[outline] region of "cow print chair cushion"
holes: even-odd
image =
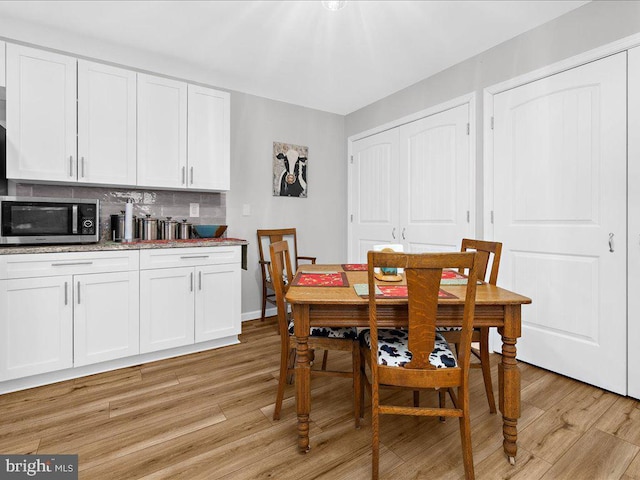
[[[411,361],[412,355],[408,348],[408,331],[400,329],[380,329],[378,332],[378,361],[379,365],[402,367]],[[442,335],[436,333],[434,349],[429,356],[429,363],[438,368],[448,368],[457,366],[456,358],[447,342]],[[361,344],[370,349],[371,345],[370,330],[366,329],[360,334]]]
[[[356,328],[352,327],[341,328],[333,327],[311,327],[310,332],[310,336],[317,337],[339,338],[344,339],[348,339],[355,340],[357,337],[357,332]],[[289,335],[294,335],[294,322],[290,321],[288,328]]]

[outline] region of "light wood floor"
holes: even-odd
[[[312,379],[311,450],[307,455],[297,453],[293,386],[288,386],[281,421],[271,421],[277,381],[279,341],[273,320],[244,322],[240,345],[139,366],[21,392],[0,396],[0,454],[79,454],[80,479],[285,479],[366,479],[370,477],[370,409],[360,430],[353,427],[350,380],[335,378]],[[501,416],[489,414],[479,370],[472,371],[472,435],[477,479],[640,479],[640,403],[522,363],[522,416],[520,420],[517,465],[512,468],[502,454]],[[458,421],[408,417],[383,417],[381,423],[381,478],[416,479],[463,478]],[[348,369],[349,357],[333,351],[328,362]],[[410,392],[391,392],[397,401],[411,404]],[[423,402],[436,402],[436,396],[423,395]]]

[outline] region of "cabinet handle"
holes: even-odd
[[[190,184],[193,185],[194,177],[194,166],[190,167]]]
[[[193,276],[193,272],[191,272],[190,275],[190,291],[193,292],[193,288],[194,286],[193,282],[194,280]]]
[[[185,172],[186,167],[184,165],[182,168],[182,177],[181,184],[185,184]]]
[[[78,281],[77,284],[77,304],[80,305],[81,301],[81,296],[80,281]]]
[[[195,259],[204,258],[208,258],[208,255],[194,255],[190,256],[182,256],[179,258],[184,259]]]
[[[610,233],[609,236],[609,242],[608,240],[609,248],[609,252],[613,253],[614,251],[613,245],[613,241],[614,233]]]
[[[94,262],[90,261],[84,261],[80,262],[73,262],[57,263],[53,263],[50,265],[54,267],[59,266],[65,266],[84,265],[90,265]]]
[[[202,288],[202,273],[203,272],[199,271],[198,280],[198,288],[201,292]]]
[[[65,306],[68,305],[68,282],[65,281],[64,286],[64,302]]]
[[[405,234],[406,228],[403,227],[402,232],[402,239],[404,240],[406,239]]]
[[[83,177],[84,179],[85,173],[85,161],[84,157],[85,156],[81,157],[81,177]]]
[[[396,228],[394,227],[392,231],[392,236],[394,240],[396,238],[395,235]]]
[[[73,177],[73,156],[69,156],[69,173],[70,177]]]

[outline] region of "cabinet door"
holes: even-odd
[[[138,354],[139,350],[139,280],[138,271],[81,275],[74,275],[74,366],[80,366]]]
[[[120,185],[136,185],[136,74],[132,71],[91,62],[78,60],[78,155],[79,159],[78,178],[80,182],[113,184]]]
[[[58,181],[77,180],[76,136],[76,59],[70,57],[12,44],[7,44],[7,178]]]
[[[168,269],[146,270],[140,271],[140,352],[145,353],[194,343],[194,268],[190,267]]]
[[[188,184],[189,188],[220,190],[230,190],[230,98],[228,93],[193,85],[188,85],[188,121],[187,125],[188,145]]]
[[[214,265],[196,268],[196,301],[195,324],[195,342],[210,340],[239,334],[241,330],[241,321],[240,314],[241,300],[240,293],[241,287],[240,266],[236,264],[229,264],[225,265]]]
[[[138,151],[137,174],[138,186],[155,187],[184,188],[187,184],[187,87],[186,83],[138,73]]]
[[[12,379],[69,368],[73,366],[71,276],[52,277],[6,280],[0,281],[0,381]]]

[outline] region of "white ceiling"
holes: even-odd
[[[0,1],[0,18],[4,22],[16,20],[97,40],[190,63],[207,72],[212,85],[340,114],[347,114],[423,79],[587,3],[583,1],[348,1],[345,8],[336,12],[325,10],[319,1]]]

